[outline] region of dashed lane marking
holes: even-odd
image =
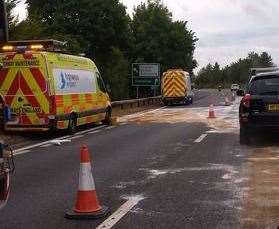
[[[203,134],[193,142],[198,143],[199,143],[204,140],[204,139],[207,135],[208,134]]]
[[[119,221],[136,205],[137,205],[140,200],[142,200],[142,198],[132,198],[134,197],[130,198],[115,212],[102,223],[95,229],[109,229],[111,228]]]

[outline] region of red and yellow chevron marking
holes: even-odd
[[[20,114],[20,124],[23,125],[42,124],[40,117],[43,117],[45,114],[49,114],[50,110],[49,98],[46,91],[47,90],[46,81],[41,69],[38,67],[33,67],[13,67],[5,68],[0,71],[0,91],[5,97],[6,102],[12,109],[17,110],[24,108],[24,105],[29,107],[29,112],[21,110],[18,115]],[[26,58],[21,54],[17,54],[12,56],[8,56],[9,60],[23,60]],[[18,101],[19,96],[24,101]]]
[[[162,85],[163,93],[164,96],[167,97],[181,97],[185,96],[186,92],[186,84],[184,78],[184,77],[181,72],[177,71],[171,71],[173,72],[168,72],[164,74],[164,77]]]

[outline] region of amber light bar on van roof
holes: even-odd
[[[6,43],[0,43],[0,52],[19,52],[31,50],[41,51],[60,52],[65,52],[66,50],[66,42],[63,42],[55,40],[32,40],[28,41],[10,41]]]

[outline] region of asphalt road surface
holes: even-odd
[[[61,142],[61,145],[55,145],[49,142],[18,150],[16,158],[16,171],[12,178],[12,190],[9,203],[0,213],[0,229],[26,228],[30,229],[47,228],[68,229],[75,228],[90,229],[98,227],[106,219],[78,221],[65,219],[63,214],[74,205],[78,182],[79,160],[79,151],[82,144],[86,144],[90,150],[97,193],[102,204],[110,207],[113,214],[124,204],[131,201],[135,204],[114,224],[112,228],[191,228],[276,228],[279,224],[279,180],[277,176],[279,154],[278,141],[275,135],[257,137],[251,146],[239,146],[238,107],[239,97],[229,106],[224,106],[225,95],[231,96],[229,92],[221,93],[215,90],[196,91],[194,104],[190,106],[181,105],[161,108],[147,112],[125,116],[119,119],[119,125],[115,127],[100,126],[94,129],[85,131],[68,138],[71,142]],[[215,106],[216,119],[207,119],[208,107],[212,102]]]

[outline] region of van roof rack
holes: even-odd
[[[279,67],[269,67],[265,68],[251,68],[250,71],[251,75],[253,76],[257,74],[262,73],[274,72],[279,71]]]
[[[44,40],[31,40],[13,41],[9,41],[4,43],[0,43],[0,52],[14,51],[18,51],[35,50],[43,51],[56,52],[66,52],[67,48],[66,46],[67,42],[64,42],[52,39],[48,39]]]

